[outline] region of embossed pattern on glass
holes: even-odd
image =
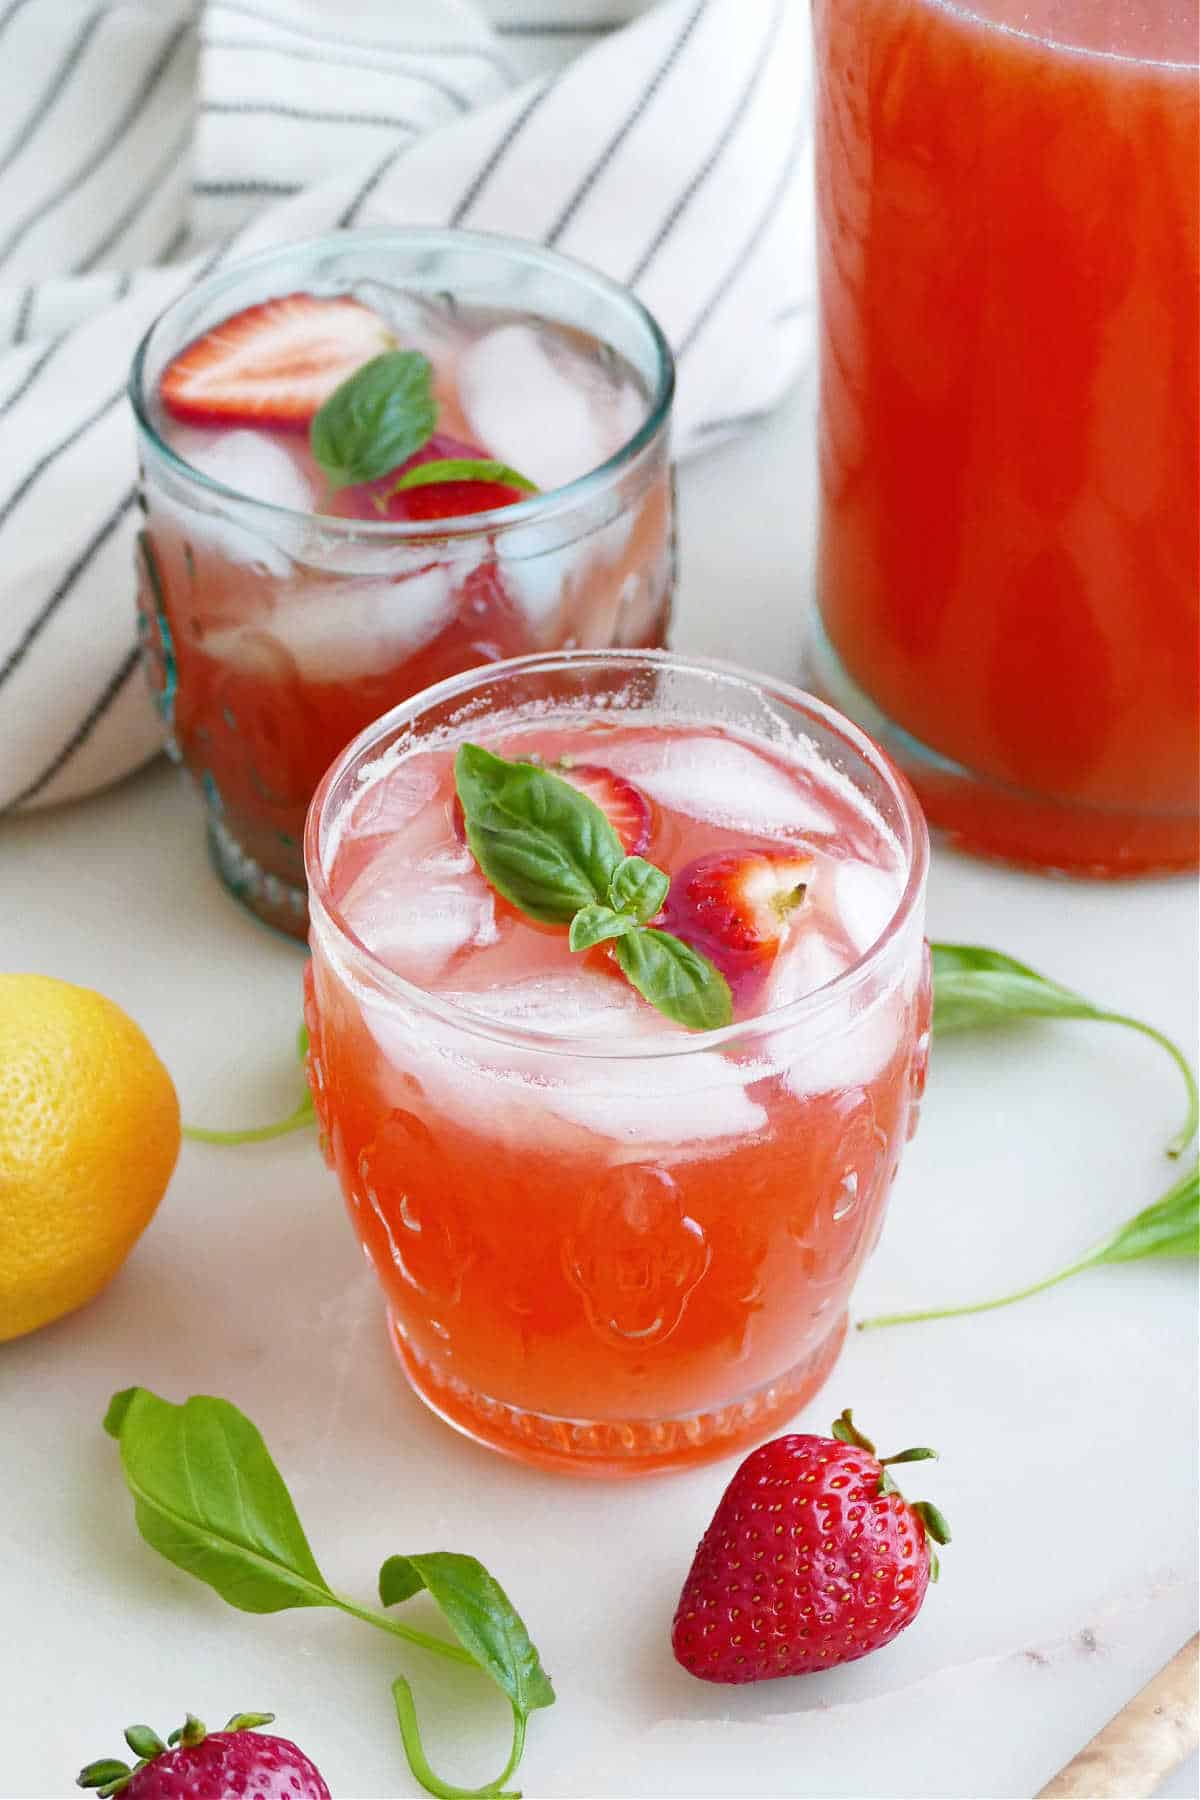
[[[907,788],[855,729],[796,692],[674,657],[617,654],[530,659],[452,682],[381,720],[332,770],[315,801],[305,845],[314,900],[307,1002],[312,1091],[354,1229],[380,1281],[402,1363],[422,1398],[463,1431],[511,1453],[594,1472],[631,1472],[726,1452],[788,1415],[820,1384],[841,1347],[851,1287],[874,1242],[923,1085],[931,993],[923,935],[925,829]],[[573,958],[563,932],[525,925],[492,896],[455,829],[451,767],[454,744],[465,737],[556,761],[567,751],[645,785],[653,810],[649,855],[684,868],[702,843],[770,838],[807,846],[814,858],[812,916],[783,943],[758,999],[728,1029],[695,1035],[662,1019],[611,970],[604,948]]]

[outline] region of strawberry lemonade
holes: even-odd
[[[353,1226],[383,1288],[396,1347],[413,1387],[434,1410],[471,1437],[525,1459],[594,1474],[630,1473],[723,1455],[795,1411],[824,1382],[843,1341],[849,1292],[874,1239],[923,1086],[931,1002],[922,923],[927,847],[924,823],[905,782],[857,729],[806,695],[730,669],[653,653],[541,656],[459,678],[394,711],[352,744],[317,791],[305,839],[311,900],[310,1085]]]
[[[569,260],[501,239],[446,231],[352,233],[268,253],[212,278],[175,304],[153,328],[136,359],[131,390],[140,428],[144,525],[138,545],[139,607],[145,660],[173,751],[202,787],[216,867],[232,890],[266,920],[302,937],[306,924],[301,841],[308,800],[329,762],[359,730],[401,699],[471,666],[558,646],[661,645],[675,575],[667,431],[672,385],[671,357],[653,321],[628,293]]]

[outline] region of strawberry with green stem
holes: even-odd
[[[93,1791],[103,1800],[122,1794],[125,1800],[238,1800],[250,1794],[257,1800],[330,1800],[329,1789],[312,1761],[289,1740],[261,1734],[258,1728],[274,1721],[274,1713],[235,1714],[221,1731],[209,1734],[203,1723],[189,1712],[183,1726],[171,1732],[165,1743],[149,1725],[131,1725],[124,1734],[128,1747],[139,1760],[132,1766],[115,1758],[89,1763],[77,1777],[76,1786]]]
[[[765,1444],[748,1456],[734,1475],[697,1550],[675,1614],[672,1636],[675,1657],[688,1672],[710,1682],[736,1684],[827,1669],[880,1649],[913,1622],[938,1571],[937,1548],[951,1539],[944,1517],[930,1502],[907,1502],[889,1472],[894,1465],[934,1458],[935,1451],[917,1446],[881,1459],[846,1409],[834,1423],[831,1438],[794,1433]]]

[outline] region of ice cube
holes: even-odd
[[[558,1047],[495,1043],[434,1018],[414,1022],[397,1009],[363,999],[368,1026],[400,1082],[415,1077],[432,1105],[513,1146],[562,1152],[596,1151],[596,1139],[606,1140],[611,1161],[681,1161],[708,1154],[719,1141],[759,1131],[767,1122],[765,1111],[748,1096],[745,1081],[757,1079],[719,1051],[690,1050],[684,1055],[651,1056],[638,1053],[686,1035],[619,982],[581,968],[568,974],[533,978],[485,991],[443,991],[438,997],[504,1027],[569,1037],[578,1043],[610,1040],[629,1056],[566,1056]]]
[[[400,762],[371,780],[351,809],[342,834],[344,841],[407,830],[436,794],[438,787],[438,772],[429,756],[419,756]]]
[[[700,1147],[725,1139],[754,1134],[768,1122],[766,1112],[750,1098],[735,1062],[718,1052],[691,1050],[687,1054],[641,1058],[635,1063],[597,1060],[562,1084],[543,1090],[544,1103],[560,1117],[621,1145],[624,1160],[652,1156],[660,1160],[691,1159]]]
[[[533,977],[477,991],[459,991],[441,996],[498,1024],[579,1041],[623,1035],[635,1037],[643,1034],[646,1004],[627,983],[582,969],[567,974]]]
[[[834,980],[846,970],[854,959],[819,927],[798,919],[776,959],[763,997],[762,1010],[768,1012],[788,1005]]]
[[[549,629],[558,619],[564,603],[564,593],[571,551],[548,550],[532,555],[514,555],[502,549],[498,555],[501,584],[515,601],[534,633],[549,635]]]
[[[895,912],[903,890],[903,880],[899,874],[855,859],[848,859],[836,865],[834,889],[834,909],[842,926],[861,956],[883,933]]]
[[[360,872],[340,900],[340,911],[362,943],[396,972],[424,986],[436,979],[459,952],[494,941],[497,935],[493,894],[464,846],[445,849],[414,861],[411,847],[403,834],[385,843]]]
[[[453,616],[455,592],[452,572],[436,565],[415,575],[386,583],[365,579],[343,583],[315,582],[290,587],[282,592],[271,618],[272,629],[291,652],[304,678],[315,681],[349,680],[387,670],[433,640]]]
[[[743,741],[702,733],[680,735],[659,733],[616,746],[608,757],[610,764],[662,805],[707,822],[749,834],[776,835],[791,832],[834,830],[834,819],[811,793],[800,770],[793,776]]]
[[[263,435],[250,431],[204,431],[181,428],[171,436],[172,447],[185,462],[216,480],[288,512],[265,513],[249,502],[242,504],[193,485],[185,488],[172,476],[153,488],[153,508],[167,515],[184,540],[234,564],[274,578],[288,576],[309,532],[312,491],[290,452]]]
[[[872,988],[868,996],[833,990],[791,1026],[781,1026],[770,1038],[769,1054],[790,1090],[800,1098],[866,1084],[877,1078],[895,1053],[903,1025],[904,997],[899,982],[882,994]],[[856,959],[848,941],[839,944],[819,926],[811,925],[797,931],[778,956],[763,996],[763,1011],[773,1012],[824,988],[851,967]]]
[[[458,368],[459,397],[473,437],[494,457],[507,462],[543,489],[559,488],[599,466],[612,452],[594,401],[585,385],[551,358],[534,326],[510,323],[487,333],[462,354]]]
[[[224,431],[180,431],[172,440],[173,448],[185,461],[213,479],[249,498],[292,511],[310,514],[318,496],[315,486],[305,475],[295,453],[271,437],[249,428]]]

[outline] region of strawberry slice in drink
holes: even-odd
[[[436,431],[427,442],[402,464],[377,480],[339,489],[323,509],[334,516],[404,523],[444,519],[498,509],[515,504],[529,497],[521,489],[498,482],[471,479],[436,482],[395,491],[398,478],[414,468],[436,461],[487,462],[487,453],[474,446]]]
[[[604,766],[587,763],[561,762],[552,766],[553,772],[596,804],[612,825],[627,855],[642,855],[651,837],[652,814],[649,800],[633,783]]]
[[[658,924],[707,956],[722,971],[739,1000],[766,975],[805,897],[814,873],[814,858],[799,849],[774,847],[717,852],[694,860],[674,876]]]
[[[286,429],[305,429],[328,396],[364,363],[394,346],[394,339],[379,316],[356,299],[296,293],[251,306],[209,329],[172,360],[161,376],[160,397],[165,410],[175,418],[208,425],[241,423]]]

